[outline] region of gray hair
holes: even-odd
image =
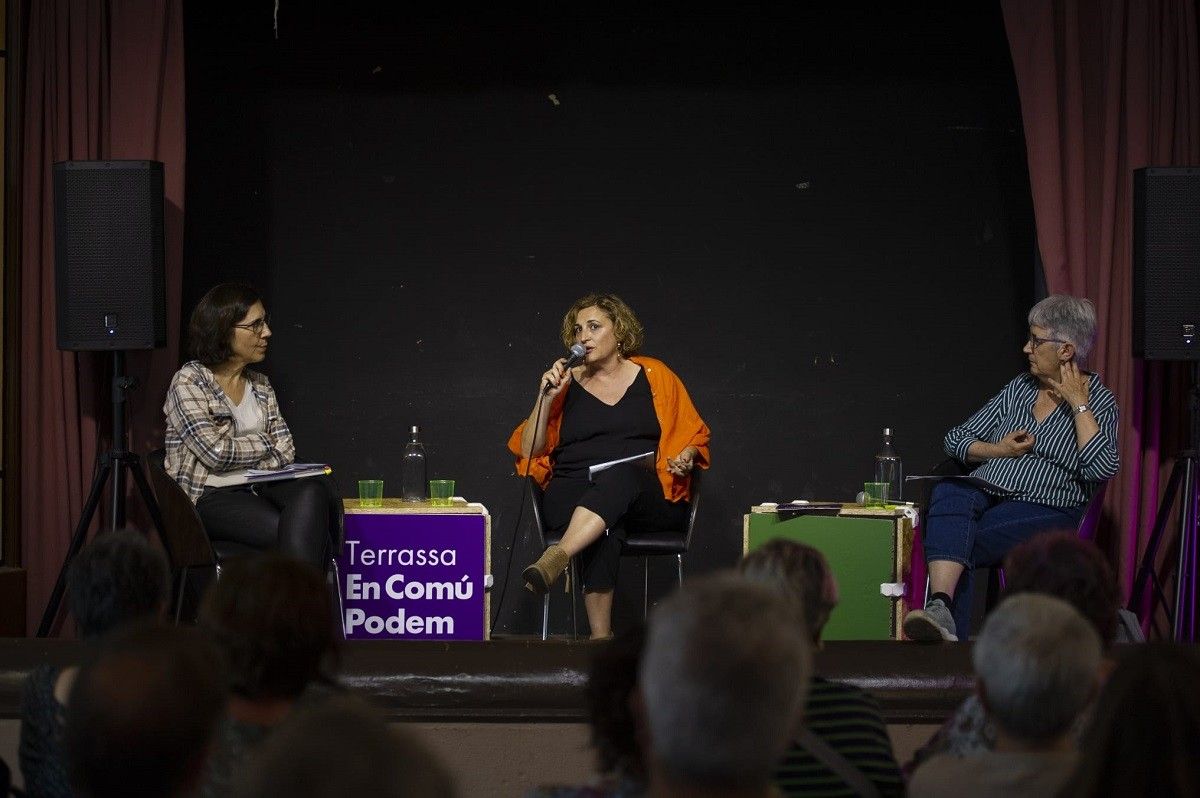
[[[1078,360],[1085,361],[1095,340],[1097,322],[1094,304],[1089,299],[1054,293],[1034,305],[1028,315],[1028,325],[1046,328],[1055,337],[1060,337],[1074,345]]]
[[[1101,657],[1101,644],[1095,629],[1069,603],[1047,595],[1027,593],[1007,598],[989,615],[972,652],[975,671],[981,683],[989,716],[1002,729],[1021,740],[1038,743],[1051,741],[1065,733],[1092,697]]]
[[[770,589],[729,574],[692,581],[659,605],[651,617],[645,653],[638,673],[651,745],[651,758],[666,778],[679,785],[703,785],[727,788],[758,788],[766,785],[799,722],[811,676],[811,647],[793,604]]]

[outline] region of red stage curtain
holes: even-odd
[[[177,366],[182,259],[185,142],[182,0],[40,0],[18,6],[14,20],[22,44],[21,132],[20,343],[20,495],[22,562],[28,570],[28,629],[33,632],[44,609],[91,482],[96,451],[109,446],[109,380],[107,355],[60,352],[56,349],[53,226],[52,163],[63,160],[131,159],[163,161],[165,168],[165,234],[168,347],[151,353],[135,353],[128,358],[127,372],[141,381],[129,404],[133,451],[152,449],[162,437],[161,403],[170,377]]]
[[[1185,369],[1176,364],[1146,362],[1131,356],[1132,171],[1143,166],[1200,165],[1200,64],[1195,0],[1004,0],[1002,7],[1020,95],[1039,246],[1049,291],[1087,296],[1097,305],[1100,334],[1091,362],[1121,403],[1121,470],[1105,496],[1105,515],[1097,539],[1117,566],[1123,586],[1128,593],[1174,456],[1183,447]]]

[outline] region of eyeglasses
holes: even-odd
[[[235,324],[234,327],[248,330],[257,336],[261,336],[265,328],[269,327],[270,317],[268,314],[252,322],[244,324]]]
[[[1044,338],[1040,338],[1034,335],[1030,335],[1026,342],[1034,349],[1038,348],[1041,344],[1048,343],[1068,343],[1070,342],[1060,339]]]

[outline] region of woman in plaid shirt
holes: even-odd
[[[312,477],[247,485],[237,477],[243,470],[279,468],[295,461],[295,445],[268,378],[246,367],[264,360],[271,335],[268,316],[257,292],[246,284],[227,283],[214,287],[200,300],[189,321],[189,345],[194,358],[174,374],[163,409],[166,417],[165,468],[185,490],[195,504],[211,540],[236,543],[255,550],[276,549],[314,565],[324,572],[340,523],[340,502],[329,478]]]

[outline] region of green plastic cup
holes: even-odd
[[[455,488],[455,481],[444,479],[429,480],[429,503],[434,506],[448,506],[452,504],[451,498],[454,494]]]
[[[889,483],[885,482],[865,482],[863,503],[864,507],[877,508],[886,508],[889,495]]]
[[[359,503],[360,507],[382,507],[383,501],[383,480],[372,479],[358,481],[358,487]]]

